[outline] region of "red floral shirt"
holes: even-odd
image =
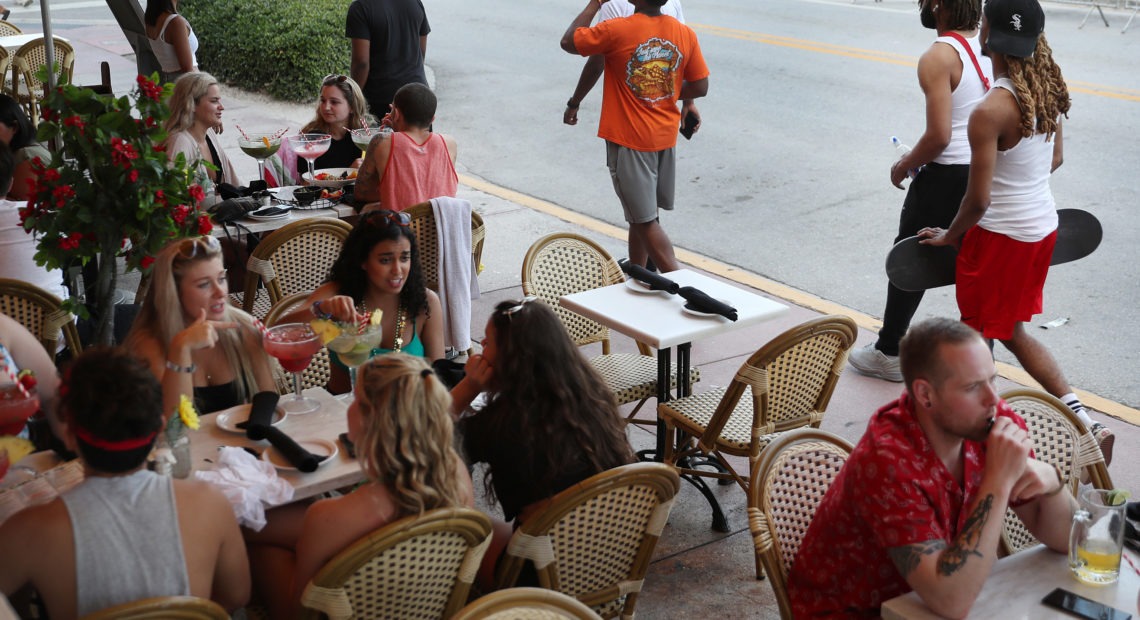
[[[887,549],[937,539],[950,542],[957,536],[967,516],[964,509],[970,505],[981,482],[985,461],[985,444],[969,440],[963,441],[964,483],[961,487],[935,454],[915,417],[909,397],[905,392],[898,400],[883,407],[871,418],[866,431],[825,496],[805,536],[789,578],[788,589],[794,617],[879,617],[882,603],[911,589],[888,555]],[[1008,417],[1025,429],[1024,421],[1001,400],[997,415]]]

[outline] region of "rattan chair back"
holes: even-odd
[[[497,568],[497,588],[514,587],[526,560],[534,565],[541,586],[573,597],[587,605],[604,618],[633,617],[638,596],[657,541],[666,523],[679,487],[679,477],[675,468],[659,463],[646,462],[622,466],[596,475],[555,495],[545,509],[525,521],[516,529]]]
[[[62,300],[50,293],[32,284],[20,280],[0,278],[0,312],[7,315],[22,325],[41,342],[50,357],[54,359],[57,352],[59,334],[63,334],[65,344],[75,356],[82,352],[82,346],[76,326],[74,316],[62,308]]]
[[[13,75],[12,91],[17,100],[24,108],[33,124],[37,125],[40,117],[39,105],[45,97],[45,84],[38,75],[39,70],[47,65],[45,40],[41,37],[23,44],[12,57]],[[75,54],[71,45],[57,37],[53,37],[54,59],[55,66],[53,70],[57,84],[70,83],[75,61]]]
[[[302,618],[315,619],[324,614],[332,620],[343,618],[375,618],[432,619],[449,618],[463,607],[483,555],[490,541],[491,525],[489,518],[477,511],[465,507],[434,510],[402,519],[378,529],[356,542],[327,562],[310,581],[302,596]]]
[[[327,347],[322,347],[313,357],[309,365],[302,373],[301,380],[303,390],[312,387],[326,387],[331,375],[331,362]],[[279,323],[281,318],[301,306],[308,297],[308,293],[301,292],[290,295],[280,300],[271,307],[264,320],[266,326],[271,327]],[[292,383],[286,380],[280,387],[284,393],[292,392]]]
[[[11,65],[11,56],[7,49],[0,45],[0,85],[6,93],[10,85],[8,71]],[[3,28],[2,24],[8,23],[0,21],[0,28]],[[8,36],[6,35],[0,34],[0,36]]]
[[[5,20],[0,20],[0,36],[10,36],[22,34],[24,32],[15,24]]]
[[[1101,451],[1095,437],[1069,407],[1052,395],[1035,389],[1020,388],[1004,392],[1001,396],[1025,422],[1033,442],[1034,455],[1039,460],[1059,468],[1073,495],[1077,494],[1082,472],[1086,473],[1089,481],[1095,489],[1114,489]],[[1001,536],[1002,550],[1005,554],[1012,554],[1035,546],[1040,543],[1029,531],[1013,511],[1007,508]]]
[[[431,203],[427,201],[413,205],[403,211],[411,218],[409,227],[415,236],[424,280],[427,287],[438,292],[439,284],[438,270],[440,251],[437,225]],[[486,235],[486,229],[482,216],[472,208],[471,212],[473,276],[477,276],[482,269],[481,259]]]
[[[349,224],[339,219],[326,217],[313,217],[288,224],[276,230],[260,241],[247,262],[247,273],[242,301],[243,310],[261,318],[265,317],[270,307],[286,297],[298,293],[310,293],[324,283],[352,228]],[[258,283],[264,284],[264,291],[259,294]]]
[[[452,620],[602,620],[600,616],[584,604],[573,598],[559,592],[541,588],[520,587],[501,590],[481,597],[463,608]]]
[[[787,592],[787,579],[804,537],[820,503],[854,447],[842,438],[821,430],[804,428],[782,434],[765,449],[757,467],[751,472],[748,499],[749,524],[755,548],[758,578],[766,571],[783,619],[793,619]]]
[[[229,620],[230,616],[221,606],[211,600],[190,596],[168,596],[145,599],[109,608],[86,616],[81,620]]]

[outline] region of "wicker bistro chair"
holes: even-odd
[[[675,469],[660,463],[645,462],[626,465],[596,475],[555,495],[545,509],[524,522],[516,529],[497,568],[496,588],[514,587],[526,560],[533,563],[541,586],[574,597],[605,618],[631,618],[657,541],[666,523],[679,487],[679,477]]]
[[[301,292],[310,293],[324,283],[352,228],[349,224],[336,218],[324,217],[312,217],[285,225],[261,240],[248,259],[244,292],[238,301],[244,310],[260,318],[265,317],[271,306],[287,296]],[[264,289],[259,289],[259,283],[264,283]]]
[[[464,508],[430,510],[421,515],[404,518],[378,529],[359,540],[327,562],[306,586],[301,599],[303,620],[326,616],[332,620],[354,618],[448,619],[463,607],[483,556],[491,538],[491,521],[479,511]]]
[[[314,356],[308,367],[304,370],[301,377],[302,389],[313,387],[326,387],[331,375],[331,362],[327,347],[322,347]],[[298,308],[307,298],[310,293],[302,292],[290,295],[280,300],[271,307],[264,320],[265,326],[273,326],[279,323],[282,317]],[[291,393],[293,388],[291,381],[286,380],[280,387],[283,393]],[[288,379],[288,374],[282,369],[282,378]]]
[[[15,24],[5,20],[0,20],[0,36],[10,36],[22,34],[24,32]]]
[[[11,76],[9,70],[11,63],[11,56],[7,49],[0,45],[0,85],[5,94],[11,94]],[[0,36],[7,36],[1,33]],[[7,22],[0,22],[2,24]]]
[[[681,432],[678,445],[671,439],[666,441],[665,462],[679,466],[683,473],[735,480],[747,493],[749,482],[735,471],[724,455],[748,456],[750,471],[754,471],[762,451],[782,433],[803,426],[819,427],[850,350],[857,336],[857,328],[853,320],[844,316],[833,315],[817,318],[790,329],[763,346],[741,366],[729,386],[659,404],[658,410],[672,439],[675,430]],[[725,470],[696,469],[687,464],[705,462],[709,456],[715,456]]]
[[[82,620],[227,620],[231,617],[223,608],[213,601],[192,596],[168,596],[151,598],[120,605],[85,616]]]
[[[440,251],[436,224],[433,210],[430,201],[416,204],[404,210],[411,220],[409,226],[416,238],[423,276],[427,287],[438,292],[438,267]],[[472,208],[471,215],[472,239],[472,254],[475,270],[472,275],[477,276],[482,270],[481,260],[486,234],[486,228],[482,217]]]
[[[45,82],[41,81],[37,74],[39,70],[46,65],[45,40],[41,37],[24,44],[15,53],[12,58],[13,75],[12,90],[16,99],[25,110],[34,125],[38,125],[40,114],[40,103],[45,97]],[[53,37],[55,61],[54,72],[57,84],[70,83],[75,60],[75,53],[70,44],[57,37]]]
[[[524,258],[521,277],[524,295],[532,295],[544,299],[559,318],[574,342],[580,346],[600,342],[603,354],[590,358],[590,363],[601,375],[613,393],[619,405],[638,403],[626,418],[631,422],[655,426],[656,420],[638,420],[634,417],[649,398],[656,398],[658,391],[658,364],[647,345],[638,342],[638,354],[611,354],[608,328],[561,306],[558,299],[565,295],[621,283],[625,279],[618,264],[606,250],[590,239],[571,233],[556,233],[543,237],[532,244]],[[690,369],[690,384],[700,381],[700,370],[694,367]],[[671,367],[670,388],[677,386],[677,369]]]
[[[562,593],[540,588],[519,587],[502,590],[483,596],[463,608],[452,620],[602,620],[600,616],[583,603]]]
[[[780,610],[781,618],[788,620],[793,618],[786,588],[788,577],[808,528],[820,503],[852,451],[852,445],[841,437],[815,429],[798,429],[782,434],[763,451],[759,464],[751,473],[748,500],[749,525],[755,547],[757,579],[766,572]]]
[[[1097,441],[1084,424],[1062,401],[1047,393],[1031,389],[1021,388],[1005,392],[1001,396],[1025,421],[1032,439],[1036,458],[1059,468],[1075,497],[1083,471],[1094,488],[1103,489],[1114,488]],[[1003,554],[1013,554],[1039,544],[1013,511],[1007,508],[1001,536]]]
[[[71,351],[73,355],[78,355],[83,349],[76,326],[74,316],[62,308],[62,300],[50,293],[34,285],[19,280],[0,278],[0,311],[17,321],[38,338],[53,360],[57,352],[59,335],[63,334],[65,344]]]

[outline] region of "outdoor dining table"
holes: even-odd
[[[43,38],[45,34],[41,33],[23,33],[14,35],[0,36],[0,45],[6,49],[10,55],[16,52],[20,47],[29,42],[34,40]],[[54,38],[65,43],[69,43],[68,39],[54,35]]]
[[[291,208],[285,216],[265,219],[257,219],[246,216],[240,219],[239,223],[253,232],[259,233],[275,230],[293,222],[316,217],[327,217],[343,219],[355,215],[356,211],[352,206],[342,203],[337,203],[331,207],[325,208]],[[215,236],[224,236],[223,226],[216,225],[211,233]]]
[[[666,402],[671,399],[669,380],[672,362],[672,348],[677,347],[677,398],[691,395],[690,372],[692,342],[745,328],[776,317],[787,310],[786,305],[687,268],[662,275],[682,286],[692,286],[737,309],[738,321],[718,316],[696,316],[682,311],[686,299],[666,292],[633,289],[639,284],[623,283],[567,295],[560,298],[559,305],[657,349],[658,355],[658,403]],[[713,508],[714,518],[713,528],[719,531],[728,531],[727,522],[714,496],[702,480],[687,477],[705,496]],[[664,421],[658,416],[655,460],[662,461],[668,439]]]
[[[1056,588],[1060,587],[1084,597],[1137,616],[1138,592],[1140,588],[1140,577],[1133,565],[1140,565],[1140,555],[1128,549],[1123,552],[1131,558],[1132,564],[1126,559],[1122,560],[1119,579],[1115,584],[1099,586],[1085,584],[1077,580],[1068,567],[1067,556],[1053,551],[1042,545],[1035,547],[998,560],[969,614],[970,618],[1049,619],[1071,619],[1075,616],[1042,604],[1041,600]],[[926,607],[916,593],[912,592],[887,601],[880,609],[885,620],[915,620],[941,618]]]

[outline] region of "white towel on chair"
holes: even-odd
[[[438,279],[438,293],[443,311],[444,345],[460,351],[470,349],[471,301],[480,297],[472,251],[471,206],[469,201],[450,197],[431,198],[432,208],[436,223],[439,250]]]

